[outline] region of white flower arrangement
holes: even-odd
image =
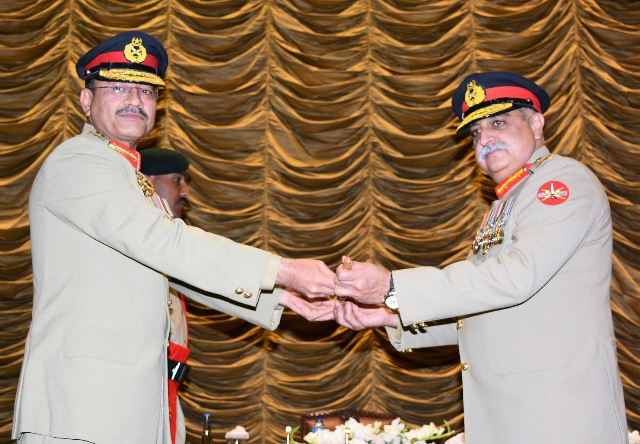
[[[411,429],[397,418],[389,425],[382,426],[380,421],[365,425],[358,422],[354,418],[350,418],[345,424],[338,425],[333,432],[326,429],[309,433],[302,438],[307,444],[344,444],[346,429],[350,430],[349,444],[432,444],[431,440],[451,438],[443,444],[464,444],[464,433],[457,435],[455,430],[451,430],[449,425],[445,420],[446,432],[444,427],[438,427],[433,423],[415,429]],[[638,430],[628,431],[628,438],[629,444],[640,444],[640,434]]]
[[[445,427],[437,427],[434,423],[413,429],[401,422],[401,418],[396,418],[391,424],[382,426],[380,421],[365,425],[358,422],[352,417],[344,424],[339,425],[332,431],[325,429],[309,433],[302,438],[307,444],[344,444],[346,429],[350,431],[349,444],[430,444],[433,440],[447,438],[455,435],[455,430],[451,430],[449,424],[445,421]]]

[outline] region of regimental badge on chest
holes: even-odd
[[[486,255],[492,246],[501,244],[504,239],[504,226],[508,219],[515,200],[515,196],[513,196],[505,201],[494,201],[489,212],[485,214],[484,218],[472,244],[472,251],[475,255],[479,252]]]

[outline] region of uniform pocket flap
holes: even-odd
[[[97,358],[129,364],[136,364],[138,357],[138,340],[129,332],[122,332],[90,327],[76,327],[68,330],[65,337],[64,350],[64,356],[67,358],[80,357],[88,357]]]
[[[533,371],[556,368],[561,368],[564,364],[564,356],[563,352],[562,341],[560,337],[542,337],[540,338],[528,339],[487,344],[486,349],[486,355],[488,359],[489,366],[495,374],[506,374]]]

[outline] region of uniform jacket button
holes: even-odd
[[[235,289],[235,293],[238,294],[238,295],[243,293],[244,291],[244,289],[240,287],[239,287]]]
[[[172,304],[172,299],[170,296],[167,301],[167,304],[170,308]]]
[[[469,366],[467,362],[462,362],[461,365],[461,367],[463,371],[467,371],[469,368]]]
[[[460,330],[463,326],[463,322],[462,320],[458,320],[456,324],[457,331],[458,330]]]
[[[247,292],[244,294],[244,298],[251,298],[253,295],[253,293],[251,292]]]

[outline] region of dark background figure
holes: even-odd
[[[168,304],[169,304],[170,322],[168,358],[168,391],[169,421],[172,444],[184,444],[186,440],[186,428],[184,416],[178,395],[178,390],[188,371],[187,359],[190,353],[189,349],[188,324],[185,299],[182,293],[170,288]],[[188,172],[189,162],[187,158],[176,151],[160,148],[149,148],[140,151],[141,161],[140,171],[150,180],[156,193],[161,198],[166,200],[174,218],[182,218],[185,207],[188,203],[190,192],[188,184]]]

